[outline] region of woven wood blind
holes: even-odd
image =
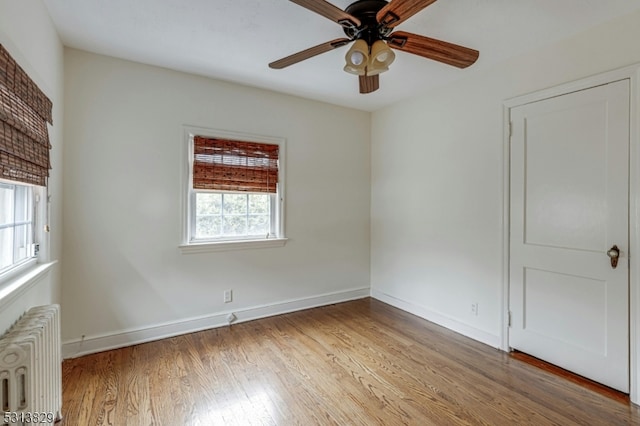
[[[223,190],[251,192],[276,193],[278,180],[278,159],[279,149],[278,145],[210,138],[194,136],[193,189]]]
[[[32,184],[45,186],[50,168],[49,152],[51,147],[46,122],[53,124],[52,117],[52,103],[14,60],[0,43],[0,178]]]

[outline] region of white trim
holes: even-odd
[[[236,316],[234,324],[311,308],[349,301],[369,297],[370,289],[367,287],[290,300],[235,310],[230,310],[208,315],[133,329],[126,330],[63,342],[62,351],[64,359],[72,358],[103,351],[158,340],[175,336],[229,325],[227,316],[232,313]]]
[[[0,286],[0,312],[5,307],[27,292],[29,290],[37,283],[41,280],[57,261],[53,261],[45,264],[37,264],[20,275],[16,278],[10,280]]]
[[[205,243],[191,242],[190,237],[193,233],[193,229],[189,229],[191,212],[193,208],[191,192],[193,148],[191,142],[193,137],[197,135],[201,136],[243,141],[249,141],[275,145],[279,145],[278,196],[277,205],[275,214],[277,237],[269,240],[286,241],[285,230],[285,202],[286,138],[280,137],[268,136],[188,125],[182,125],[182,149],[181,174],[182,178],[181,193],[181,230],[182,240],[179,246],[183,253],[230,250],[242,248],[253,248],[243,240],[225,241],[213,241]],[[258,247],[271,247],[284,245],[284,243],[271,245],[261,243]],[[186,250],[188,246],[200,247],[195,250]],[[203,250],[204,245],[216,248],[209,250]]]
[[[371,289],[371,297],[393,306],[397,308],[415,315],[472,339],[496,348],[500,348],[501,342],[501,336],[487,332],[463,323],[437,312],[394,297],[374,289]]]
[[[629,233],[629,263],[629,271],[630,287],[629,291],[630,349],[630,398],[633,403],[640,404],[640,186],[639,182],[640,176],[640,64],[638,64],[630,77],[630,158],[629,215],[630,224]]]
[[[27,273],[38,264],[38,256],[32,256],[34,257],[29,257],[16,264],[12,265],[13,267],[5,271],[0,274],[0,289],[6,284],[18,278]]]
[[[188,254],[214,252],[233,250],[237,250],[263,248],[281,247],[285,245],[288,239],[286,238],[269,238],[271,239],[251,240],[238,240],[214,242],[184,244],[180,245],[179,248],[183,254]]]
[[[509,99],[503,102],[504,114],[504,176],[503,202],[506,215],[503,225],[504,238],[503,243],[503,279],[503,313],[508,312],[509,277],[508,273],[509,257],[509,239],[510,225],[508,211],[510,201],[509,196],[509,172],[510,163],[509,112],[511,108],[626,79],[630,81],[630,150],[629,225],[629,260],[630,264],[629,281],[629,295],[630,401],[640,405],[640,210],[640,64],[636,64],[536,92]],[[503,314],[502,340],[502,350],[508,350],[508,317]]]
[[[619,80],[632,79],[637,76],[638,70],[640,70],[640,64],[636,64],[585,78],[538,91],[522,95],[505,100],[502,104],[508,109],[530,103],[552,98],[606,84],[612,83]]]
[[[509,352],[509,338],[508,334],[509,330],[509,290],[510,258],[509,259],[510,248],[510,155],[511,125],[509,108],[503,105],[503,119],[504,127],[503,136],[504,140],[503,153],[503,172],[502,176],[503,182],[503,213],[501,218],[503,230],[502,267],[503,295],[501,303],[501,342],[500,349],[506,352]],[[506,287],[503,286],[506,282]]]

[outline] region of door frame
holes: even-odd
[[[510,110],[515,107],[542,100],[560,96],[622,80],[630,80],[630,92],[629,191],[629,344],[630,401],[640,406],[640,63],[625,67],[505,100],[503,104],[503,213],[502,217],[503,233],[503,253],[502,278],[503,282],[501,346],[502,351],[509,351],[509,292],[510,234]]]

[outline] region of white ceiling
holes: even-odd
[[[358,77],[342,71],[346,46],[280,70],[268,69],[268,63],[309,47],[344,36],[340,26],[325,18],[286,0],[45,0],[64,45],[116,57],[300,96],[364,110],[372,111],[488,67],[500,61],[577,33],[598,24],[640,8],[639,0],[440,0],[401,24],[398,29],[440,39],[480,50],[480,58],[472,67],[462,70],[399,51],[389,72],[380,75],[380,90],[366,95],[358,94]],[[332,0],[337,7],[346,8],[353,0]]]

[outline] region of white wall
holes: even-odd
[[[371,114],[70,49],[65,49],[65,224],[64,245],[63,338],[68,356],[219,323],[223,312],[252,310],[250,316],[369,294],[370,132]],[[181,240],[181,165],[183,124],[286,138],[286,234],[289,240],[285,247],[200,254],[181,254],[177,247]],[[230,305],[222,303],[224,289],[233,289],[235,299]]]
[[[52,145],[51,157],[52,169],[49,180],[49,192],[51,196],[51,208],[49,241],[44,243],[48,246],[48,260],[61,260],[62,214],[62,164],[63,120],[63,48],[46,8],[41,0],[23,0],[19,1],[0,1],[0,42],[30,77],[53,102],[53,126],[49,126],[50,141]],[[27,309],[40,304],[60,303],[60,264],[58,263],[26,293],[0,301],[0,334],[5,330]]]
[[[640,62],[640,13],[635,13],[562,42],[509,61],[487,71],[477,72],[469,67],[468,77],[453,84],[373,113],[372,121],[372,214],[371,283],[373,295],[492,345],[500,346],[502,289],[503,193],[503,121],[502,102],[510,98],[635,63]],[[471,314],[471,304],[479,303],[479,316]]]

